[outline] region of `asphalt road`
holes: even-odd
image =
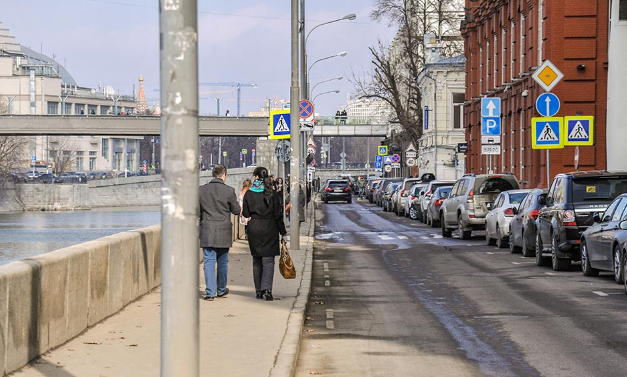
[[[438,230],[415,221],[386,212],[366,201],[355,201],[351,204],[317,202],[313,284],[296,376],[322,375],[329,376],[584,376],[627,376],[627,297],[622,286],[614,283],[610,272],[595,278],[583,277],[578,264],[573,264],[572,271],[556,272],[546,267],[537,267],[533,259],[485,244],[483,231],[474,233],[472,240],[459,240],[455,231],[452,239],[443,239]]]

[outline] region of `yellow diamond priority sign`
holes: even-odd
[[[533,78],[545,91],[550,92],[556,84],[561,81],[564,75],[556,66],[547,59],[534,73],[532,76]]]

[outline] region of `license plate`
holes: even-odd
[[[336,189],[333,191],[337,192],[341,192],[344,190],[340,189]]]

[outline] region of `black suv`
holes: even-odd
[[[345,201],[348,203],[352,203],[352,189],[350,185],[348,180],[340,179],[331,179],[327,180],[326,184],[322,192],[322,197],[325,203],[327,203],[330,201]]]
[[[579,261],[581,256],[579,250],[581,234],[594,223],[594,214],[604,212],[613,199],[623,193],[627,192],[627,172],[587,171],[560,174],[556,175],[545,198],[539,198],[539,203],[547,206],[540,209],[536,223],[537,228],[536,237],[536,265],[543,265],[548,264],[548,254],[550,254],[553,269],[557,271],[570,269],[571,260]]]

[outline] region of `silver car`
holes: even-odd
[[[441,186],[436,188],[427,205],[426,210],[426,224],[434,228],[440,226],[439,214],[440,208],[445,199],[449,196],[452,188],[452,184],[451,186]]]
[[[524,189],[522,190],[512,190],[503,192],[498,195],[493,204],[489,205],[490,211],[486,216],[486,244],[491,245],[495,244],[500,248],[508,247],[510,223],[515,214],[514,207],[516,210],[522,201],[532,189]]]
[[[409,189],[409,193],[406,199],[404,206],[404,215],[414,220],[418,218],[418,209],[417,211],[419,205],[420,193],[423,193],[427,183],[420,182],[415,184]]]
[[[418,220],[424,223],[427,223],[427,207],[435,191],[438,187],[447,186],[452,186],[455,182],[455,180],[436,180],[430,182],[425,186],[424,191],[419,197],[419,202],[417,207],[419,211],[418,210],[417,216]]]
[[[403,215],[405,211],[405,203],[409,195],[410,189],[413,185],[423,181],[419,178],[405,178],[402,183],[400,188],[396,194],[392,198],[392,211],[399,216]]]

